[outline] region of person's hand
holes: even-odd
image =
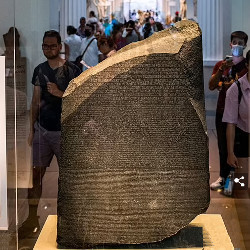
[[[58,94],[59,89],[58,88],[56,84],[51,82],[48,82],[47,85],[47,89],[49,93],[55,96],[59,95]]]
[[[226,70],[226,69],[230,68],[234,65],[233,62],[234,61],[230,61],[224,60],[221,65],[220,67],[222,71]]]
[[[235,81],[236,80],[232,79],[230,81],[226,81],[225,80],[224,85],[230,85],[231,86]]]
[[[235,168],[239,168],[238,160],[237,159],[234,153],[229,153],[227,159],[227,163],[231,166]]]
[[[28,138],[28,145],[31,146],[32,146],[34,135],[34,131],[30,131]]]
[[[229,81],[224,81],[223,83],[225,87],[226,90],[230,88],[229,87],[236,81],[233,79]]]

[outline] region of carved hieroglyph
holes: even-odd
[[[177,23],[175,27],[155,34],[146,40],[127,46],[95,67],[88,70],[72,81],[63,98],[62,129],[62,154],[59,173],[58,220],[58,236],[57,241],[61,245],[73,248],[81,247],[85,244],[114,243],[123,243],[134,244],[159,241],[174,234],[189,223],[199,214],[205,212],[209,204],[209,187],[208,144],[206,132],[204,105],[202,50],[202,42],[201,31],[195,22],[183,21]]]

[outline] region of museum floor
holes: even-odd
[[[211,202],[207,212],[209,214],[221,214],[227,230],[235,249],[246,250],[250,249],[250,191],[237,191],[232,198],[226,197],[222,193],[211,191]],[[27,195],[27,188],[30,184],[30,149],[26,143],[27,136],[28,122],[27,115],[19,118],[18,123],[19,134],[17,144],[17,156],[18,176],[17,180],[18,186],[18,194],[17,192],[18,201],[17,212],[20,224],[26,219],[28,210]],[[55,159],[53,163],[46,173],[44,178],[42,198],[40,202],[38,213],[40,217],[39,221],[42,228],[48,215],[56,214],[57,183],[58,173],[58,169]],[[209,92],[205,86],[205,91],[207,118],[207,124],[208,130],[210,155],[209,159],[210,171],[210,182],[214,181],[218,178],[219,172],[219,166],[217,144],[216,133],[214,125],[215,108],[217,93]],[[14,149],[10,147],[8,150],[8,183],[9,189],[8,193],[9,203],[10,227],[10,231],[15,231],[15,184]],[[12,249],[16,249],[15,235],[0,232],[0,250]],[[28,238],[18,242],[19,248],[23,250],[33,249],[39,233],[39,231]],[[211,68],[204,68],[205,82],[211,73]],[[13,138],[13,134],[7,134],[10,142]],[[221,249],[223,249],[223,242],[221,242]]]

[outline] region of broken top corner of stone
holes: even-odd
[[[168,53],[174,54],[178,53],[181,47],[185,41],[189,41],[201,35],[201,31],[199,25],[194,21],[185,20],[178,22],[172,27],[163,31],[155,33],[147,39],[134,43],[129,44],[120,50],[115,54],[112,57],[108,58],[94,67],[89,69],[76,78],[71,81],[70,84],[64,94],[64,98],[73,92],[87,80],[91,77],[99,73],[107,68],[119,63],[138,57],[142,57],[141,64],[143,61],[143,57],[153,54],[160,53]]]

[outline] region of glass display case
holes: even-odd
[[[90,10],[94,11],[98,17],[109,21],[113,18],[122,23],[131,19],[140,20],[139,10],[151,12],[166,27],[170,26],[177,10],[184,18],[198,21],[203,33],[204,86],[206,106],[207,131],[209,139],[210,182],[214,181],[219,175],[219,161],[215,123],[215,116],[216,102],[218,95],[217,91],[211,92],[208,88],[208,81],[212,74],[213,67],[217,61],[221,60],[230,53],[230,33],[236,30],[244,30],[249,36],[250,30],[247,24],[250,20],[248,15],[250,4],[248,0],[232,1],[200,1],[186,0],[186,8],[181,5],[183,1],[147,1],[115,0],[100,1],[90,0],[9,0],[0,2],[0,84],[0,161],[0,249],[33,249],[48,217],[52,215],[57,215],[57,200],[59,168],[55,156],[45,173],[40,184],[42,192],[38,203],[29,198],[29,192],[34,186],[33,180],[32,151],[28,141],[30,133],[30,110],[33,93],[32,75],[35,67],[46,60],[43,53],[42,46],[44,32],[52,29],[60,32],[62,43],[61,57],[65,59],[65,50],[64,41],[67,36],[67,26],[72,25],[78,29],[80,17],[84,17],[88,20]],[[249,191],[249,171],[244,172],[237,177],[244,176],[244,188],[235,191],[232,197],[228,197],[219,192],[211,191],[211,201],[207,214],[217,214],[221,216],[234,247],[241,249],[249,249],[250,218],[247,212],[250,208]],[[250,50],[248,46],[244,51]],[[246,164],[249,164],[249,157]],[[46,241],[46,237],[41,240]]]

